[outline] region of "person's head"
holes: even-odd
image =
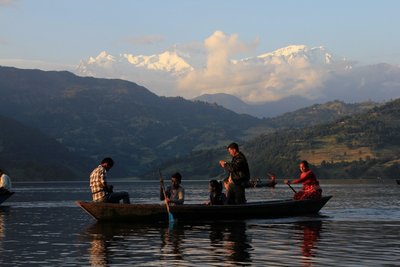
[[[222,184],[221,182],[214,179],[212,180],[210,180],[209,185],[209,190],[210,192],[221,193],[222,191]]]
[[[305,172],[309,170],[309,165],[307,161],[304,160],[300,162],[299,167],[301,171],[301,172]]]
[[[174,188],[178,188],[181,183],[182,177],[180,173],[178,172],[174,173],[171,177],[171,181],[172,185]]]
[[[4,172],[1,168],[0,171],[0,176],[4,174]]]
[[[234,143],[229,144],[227,147],[227,149],[229,153],[232,157],[236,156],[239,152],[239,148],[238,144],[233,142]]]
[[[226,191],[228,191],[230,183],[230,178],[228,177],[224,179],[223,182],[224,187]]]
[[[103,166],[107,171],[111,169],[114,165],[114,162],[112,158],[108,157],[106,158],[104,158],[101,162],[101,166]]]

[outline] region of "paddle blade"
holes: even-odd
[[[170,224],[174,224],[174,218],[172,214],[172,213],[169,212],[168,214],[169,216],[169,222]]]

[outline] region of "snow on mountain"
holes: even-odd
[[[160,54],[147,56],[145,55],[136,55],[124,53],[117,56],[110,55],[105,51],[103,51],[95,57],[90,57],[85,63],[82,59],[75,72],[80,75],[87,75],[98,76],[99,73],[104,73],[105,69],[125,68],[134,67],[138,70],[158,71],[167,73],[174,76],[181,76],[195,69],[183,58],[179,55],[177,51],[166,51]],[[318,47],[310,48],[304,45],[292,45],[277,50],[254,57],[238,60],[232,60],[232,63],[236,64],[240,63],[251,64],[273,65],[288,64],[293,65],[299,63],[318,66],[331,64],[335,61],[332,55],[322,46]],[[118,77],[118,73],[114,74]]]
[[[142,67],[151,70],[164,71],[177,74],[192,70],[193,68],[182,58],[175,52],[167,51],[159,55],[143,56],[144,55],[135,56],[131,54],[123,54],[122,57],[126,59],[128,62],[137,67]]]
[[[311,65],[322,66],[331,64],[335,62],[333,56],[322,46],[310,48],[304,45],[293,45],[278,49],[272,52],[262,54],[258,56],[235,61],[234,63],[258,64],[271,65],[287,64],[292,65],[301,62]]]
[[[102,51],[97,57],[89,57],[88,62],[81,61],[76,70],[76,74],[83,75],[99,76],[99,73],[103,73],[109,69],[111,77],[114,72],[115,77],[119,77],[119,73],[116,73],[115,70],[125,68],[123,72],[129,72],[126,68],[133,67],[142,70],[166,72],[172,75],[181,75],[193,69],[186,61],[175,52],[167,51],[157,55],[143,56],[145,55],[122,54],[115,56],[110,55],[106,51]],[[134,71],[135,69],[130,70]]]
[[[81,61],[75,72],[77,75],[104,78],[118,78],[135,82],[145,87],[159,95],[170,96],[182,96],[188,98],[193,98],[200,95],[222,93],[234,95],[249,104],[262,103],[277,101],[293,96],[303,96],[314,101],[318,99],[352,101],[379,100],[398,97],[398,89],[400,68],[393,66],[389,69],[380,65],[376,65],[373,72],[368,68],[360,68],[350,61],[336,58],[322,46],[310,47],[303,45],[291,45],[274,51],[243,59],[232,61],[228,64],[221,61],[218,53],[211,53],[204,62],[212,62],[212,65],[198,67],[193,59],[195,55],[185,54],[176,49],[153,55],[139,55],[127,54],[111,55],[104,51],[95,56]]]
[[[109,64],[111,62],[116,62],[115,57],[112,56],[108,54],[107,53],[106,51],[102,51],[96,58],[90,57],[88,61],[88,64],[96,64],[96,63],[100,65],[107,64]]]

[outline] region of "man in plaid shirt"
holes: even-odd
[[[92,171],[90,175],[90,185],[92,196],[93,201],[97,202],[101,202],[118,203],[122,199],[124,204],[130,204],[129,194],[126,192],[113,192],[113,185],[107,185],[106,177],[106,173],[113,167],[114,161],[110,158],[104,158],[99,166]]]

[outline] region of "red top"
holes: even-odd
[[[307,170],[309,171],[303,172],[301,173],[300,178],[297,179],[291,182],[292,184],[303,183],[303,186],[308,185],[319,185],[319,183],[316,177],[312,171],[311,170]]]

